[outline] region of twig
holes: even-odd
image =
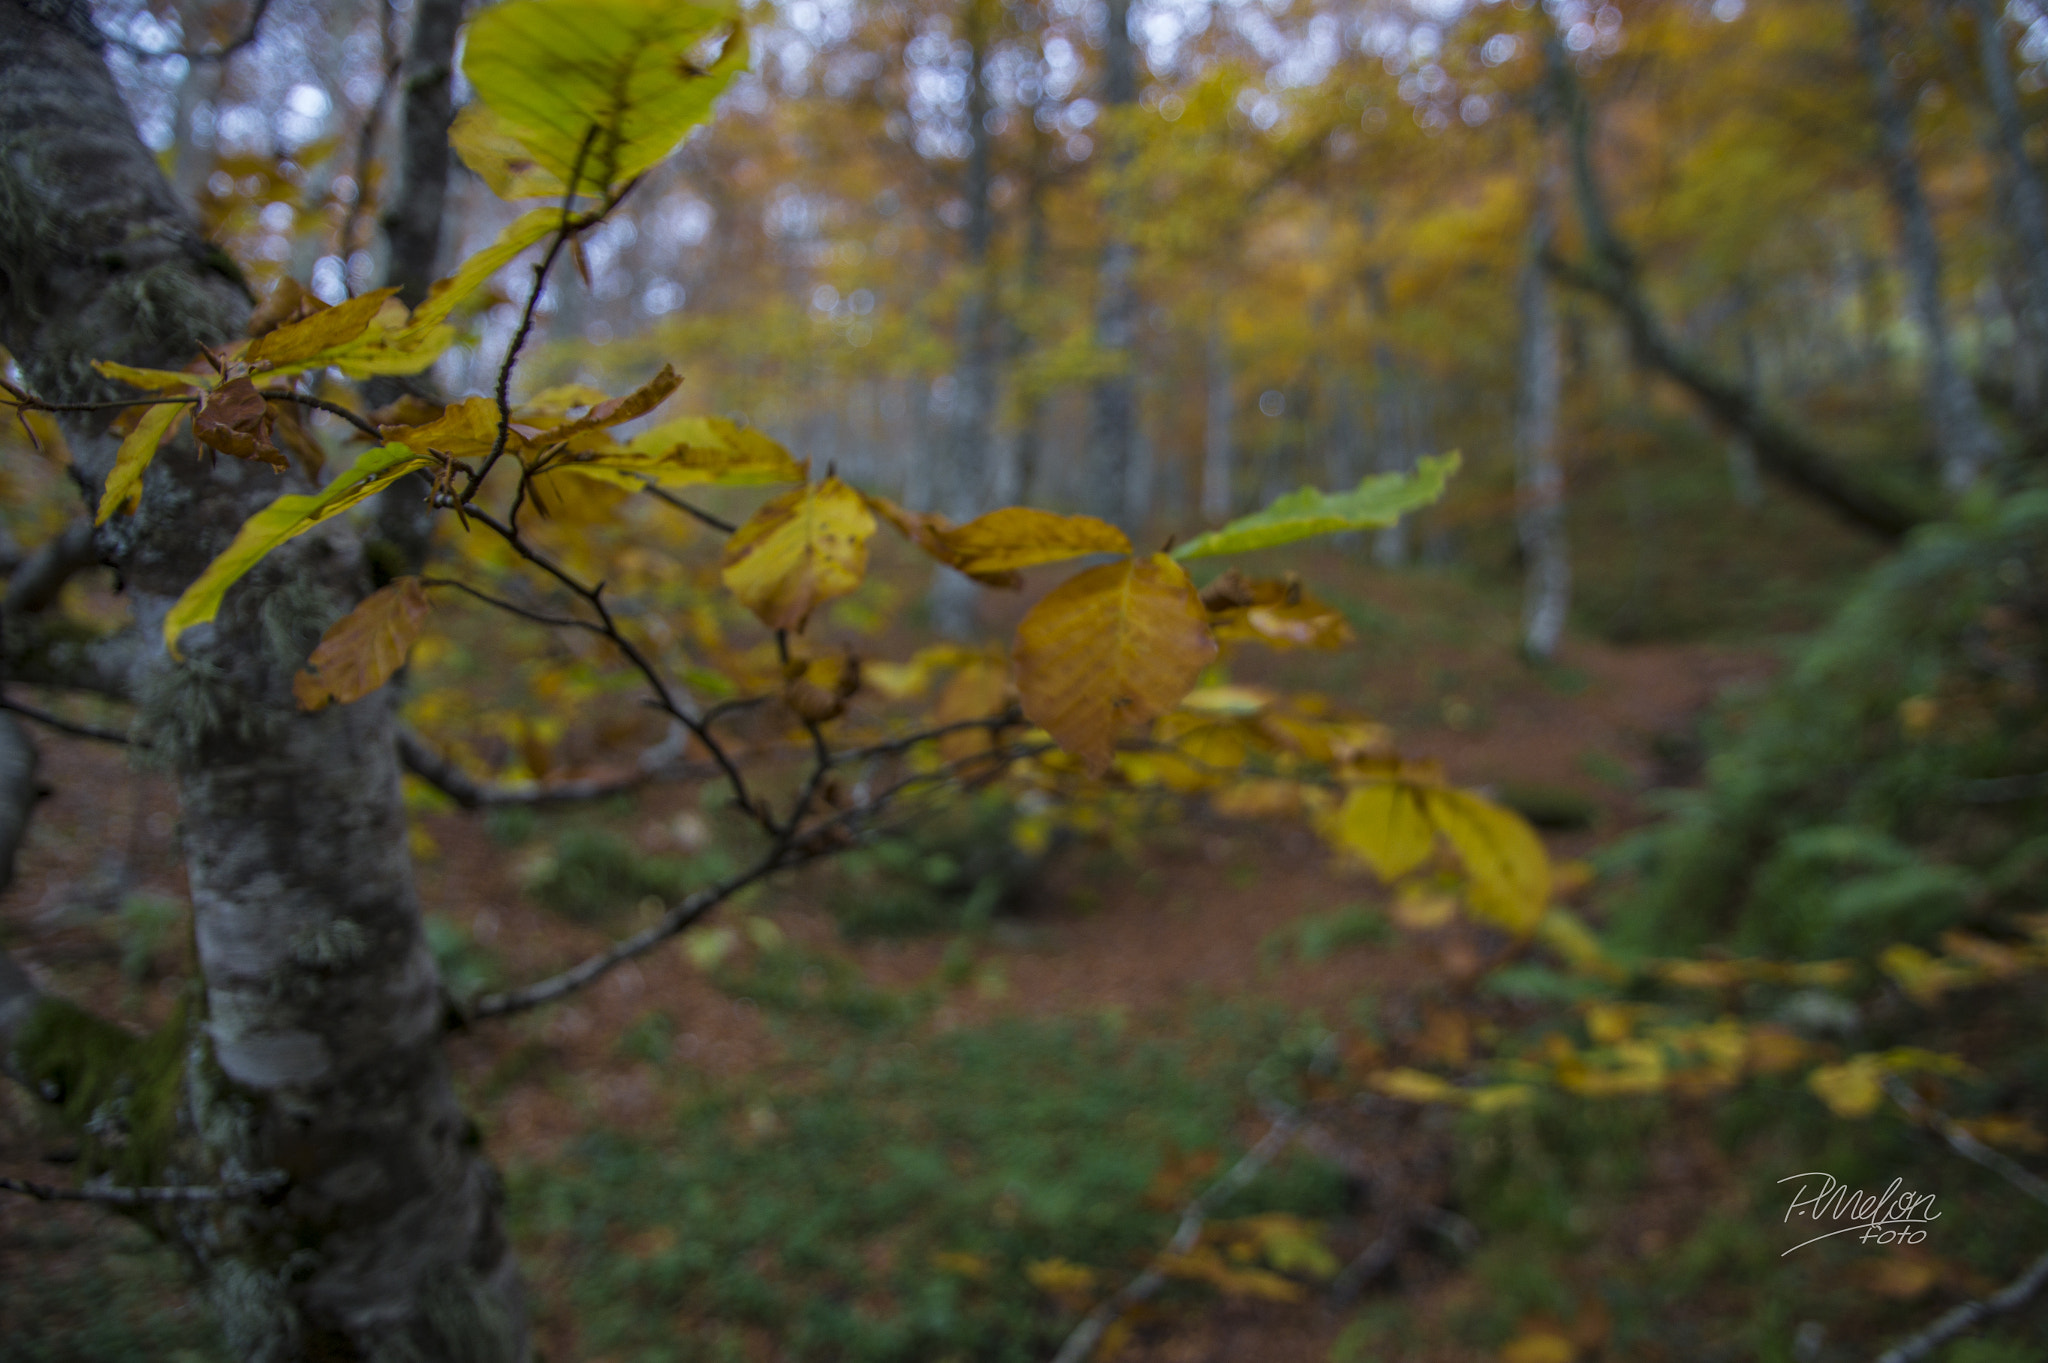
[[[1963,1303],[1943,1315],[1924,1330],[1879,1355],[1878,1363],[1915,1363],[1989,1318],[2017,1310],[2048,1282],[2048,1253],[2044,1253],[2010,1284],[1991,1296]],[[1999,1175],[2027,1196],[2048,1207],[2048,1182],[1976,1138],[1947,1114],[1927,1103],[1897,1075],[1887,1075],[1882,1082],[1889,1097],[1910,1119],[1935,1131],[1960,1155]]]
[[[1991,1296],[1961,1304],[1946,1313],[1924,1330],[1887,1350],[1878,1357],[1877,1363],[1916,1363],[1931,1356],[1936,1350],[1990,1318],[2016,1311],[2048,1283],[2048,1253],[2042,1253],[2021,1276]]]
[[[380,9],[379,37],[384,63],[384,75],[374,99],[358,132],[352,176],[354,192],[337,235],[344,291],[351,297],[356,296],[348,278],[348,263],[353,251],[355,235],[368,197],[368,177],[375,148],[395,85],[403,66],[403,55],[396,44],[393,28],[394,15],[391,0],[383,0]]]
[[[1190,1253],[1197,1244],[1205,1221],[1219,1205],[1258,1175],[1292,1140],[1302,1120],[1298,1112],[1285,1108],[1259,1142],[1230,1169],[1187,1206],[1172,1238],[1154,1262],[1123,1288],[1095,1308],[1069,1335],[1052,1363],[1086,1363],[1107,1330],[1130,1309],[1155,1295],[1168,1280],[1159,1260]]]
[[[283,1172],[272,1172],[247,1179],[219,1185],[169,1186],[88,1186],[80,1188],[64,1188],[0,1176],[0,1188],[46,1202],[67,1201],[133,1206],[153,1204],[230,1201],[259,1196],[283,1187],[289,1178]]]
[[[737,527],[733,524],[676,496],[660,486],[653,479],[646,479],[646,491],[658,500],[712,528],[728,535],[734,533]]]
[[[13,712],[57,731],[80,737],[126,746],[134,741],[122,732],[72,720],[0,695],[0,710]]]
[[[227,60],[257,40],[260,27],[272,0],[255,0],[242,31],[222,47],[205,49],[182,48],[158,50],[146,48],[127,40],[102,35],[107,43],[140,60],[166,60],[177,57],[192,62],[214,62]]]
[[[779,848],[747,870],[719,884],[692,893],[670,909],[657,923],[620,941],[563,972],[534,984],[482,997],[457,1017],[460,1023],[508,1015],[546,1004],[590,983],[621,964],[680,934],[738,891],[776,871],[812,859],[817,852],[790,854]]]
[[[399,756],[405,768],[466,809],[520,806],[531,807],[596,800],[637,790],[661,776],[679,754],[682,745],[672,736],[642,752],[632,774],[618,777],[546,782],[528,782],[510,785],[475,780],[412,729],[400,727],[397,738]],[[714,775],[711,767],[679,766],[672,774],[683,776]]]
[[[1887,1094],[1911,1119],[1936,1131],[1958,1154],[1994,1172],[2031,1198],[2048,1207],[2048,1183],[2004,1154],[1989,1147],[1941,1111],[1926,1103],[1912,1088],[1896,1075],[1886,1075],[1883,1081]]]

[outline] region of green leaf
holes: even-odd
[[[496,119],[495,136],[508,134],[530,153],[536,166],[566,184],[575,173],[578,185],[595,193],[628,180],[665,158],[691,128],[709,119],[712,103],[747,60],[736,5],[665,0],[505,0],[482,11],[469,27],[462,69]],[[715,61],[705,62],[712,39],[726,39]]]
[[[402,444],[390,444],[364,452],[353,465],[317,494],[281,496],[245,521],[232,542],[185,591],[166,616],[163,629],[166,647],[178,658],[177,639],[185,630],[215,619],[227,590],[276,547],[360,502],[407,473],[436,462]]]
[[[1456,452],[1420,459],[1413,473],[1371,475],[1349,492],[1328,493],[1306,488],[1280,497],[1264,509],[1199,536],[1173,550],[1171,556],[1178,560],[1268,548],[1319,535],[1390,526],[1405,514],[1438,501],[1461,458]]]

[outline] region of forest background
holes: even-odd
[[[992,791],[777,888],[589,1002],[456,1043],[462,1093],[512,1177],[512,1218],[549,1357],[1046,1357],[1122,1281],[1164,1262],[1166,1285],[1099,1345],[1127,1357],[1860,1357],[2040,1271],[2041,1211],[1898,1119],[1938,1100],[1976,1150],[2042,1155],[2041,945],[2044,561],[2038,470],[2048,403],[2048,201],[2039,172],[2048,18],[2022,2],[1559,5],[793,4],[747,12],[751,64],[677,156],[652,170],[537,295],[541,332],[520,382],[626,391],[670,363],[688,399],[910,508],[963,519],[1016,501],[1106,518],[1147,546],[1251,510],[1304,483],[1338,489],[1454,448],[1464,460],[1439,505],[1288,561],[1342,617],[1349,648],[1246,657],[1211,683],[1318,692],[1375,718],[1550,832],[1561,906],[1533,939],[1454,917],[1440,893],[1384,894],[1356,863],[1243,821],[1274,809],[1142,799],[1069,821]],[[461,796],[605,784],[637,728],[604,664],[464,617],[414,650],[405,715],[440,746],[408,788],[443,976],[474,995],[581,952],[729,869],[721,814],[688,781],[551,806]],[[387,280],[421,5],[102,6],[108,60],[140,134],[258,299],[291,278],[331,305]],[[8,947],[142,1024],[162,1021],[189,971],[167,790],[88,738],[45,737],[46,801],[8,900]],[[6,1205],[7,1358],[223,1356],[168,1264],[102,1215]],[[946,669],[931,633],[977,647],[1015,622],[1009,600],[887,553],[829,626],[906,696]],[[1777,1177],[1811,1168],[1918,1177],[1957,1209],[1927,1246],[1779,1257]],[[78,513],[74,491],[22,425],[7,432],[7,554],[20,584]],[[448,395],[488,391],[522,322],[524,262],[470,302],[432,380]],[[1154,1261],[1188,1203],[1291,1112],[1315,1118],[1175,1259]],[[478,176],[451,171],[434,275],[497,238],[515,216]],[[2030,1359],[2043,1322],[2031,1290],[1945,1356]],[[112,583],[76,564],[60,609],[104,628],[123,610]],[[10,694],[90,727],[125,722],[122,708],[18,686]],[[22,1103],[7,1148],[30,1180],[51,1138]],[[731,630],[707,608],[677,616],[700,642]]]

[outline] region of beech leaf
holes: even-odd
[[[399,578],[365,598],[350,613],[327,630],[309,658],[308,667],[294,676],[293,691],[302,711],[318,711],[331,701],[347,705],[380,688],[402,665],[424,629],[429,607],[420,578],[408,576]]]
[[[1087,569],[1045,595],[1019,623],[1014,654],[1023,713],[1097,776],[1109,769],[1120,730],[1171,712],[1218,651],[1200,601],[1183,568],[1162,554]]]
[[[378,492],[407,473],[436,462],[395,442],[368,450],[317,494],[281,496],[246,520],[225,550],[189,585],[164,618],[163,631],[167,649],[178,658],[177,640],[188,629],[215,619],[227,590],[273,549]]]
[[[1445,788],[1430,788],[1420,791],[1431,822],[1449,842],[1470,876],[1468,902],[1474,913],[1519,936],[1535,931],[1548,907],[1551,890],[1551,870],[1548,855],[1539,837],[1521,816],[1468,792]]]
[[[1281,496],[1266,508],[1194,538],[1171,552],[1179,560],[1269,548],[1319,535],[1390,526],[1404,514],[1437,501],[1460,463],[1460,455],[1454,453],[1421,459],[1413,472],[1370,475],[1349,492],[1333,493],[1306,488]]]
[[[833,476],[818,484],[795,489],[769,500],[727,540],[722,563],[722,580],[740,601],[771,629],[800,629],[816,606],[854,590],[865,576],[868,543],[876,524],[861,495]]]
[[[103,524],[118,510],[133,511],[140,502],[142,480],[161,445],[176,425],[191,410],[187,403],[163,403],[145,410],[133,430],[125,436],[117,452],[115,464],[108,474],[94,523]]]

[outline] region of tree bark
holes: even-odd
[[[2025,146],[2026,125],[2001,27],[2000,9],[1986,0],[1965,0],[1978,30],[1980,63],[1994,119],[1997,144],[2003,157],[2011,228],[2021,267],[2020,329],[2029,370],[2028,380],[2015,386],[2032,394],[2036,403],[2048,396],[2048,188]]]
[[[1235,410],[1234,380],[1227,330],[1220,301],[1213,306],[1206,346],[1205,384],[1206,394],[1203,472],[1201,499],[1203,518],[1217,525],[1229,519],[1234,506],[1235,458],[1234,430]]]
[[[1939,244],[1913,152],[1909,113],[1899,94],[1883,46],[1881,26],[1871,0],[1847,0],[1856,26],[1859,51],[1870,80],[1884,163],[1886,188],[1897,219],[1899,247],[1909,284],[1910,305],[1927,344],[1926,395],[1942,481],[1952,493],[1968,489],[1999,457],[2000,449],[1969,380],[1955,360],[1943,304]]]
[[[1129,520],[1124,504],[1137,431],[1137,406],[1134,367],[1138,302],[1135,287],[1135,250],[1123,225],[1126,211],[1122,181],[1130,156],[1122,141],[1129,133],[1124,116],[1137,99],[1135,54],[1129,32],[1130,0],[1107,0],[1102,97],[1108,188],[1104,209],[1106,236],[1098,263],[1095,335],[1106,371],[1093,383],[1090,510],[1117,520]]]
[[[1547,661],[1555,654],[1570,608],[1571,567],[1565,529],[1565,484],[1557,449],[1557,430],[1562,392],[1561,347],[1556,309],[1542,261],[1555,235],[1555,214],[1550,177],[1544,177],[1531,226],[1529,250],[1518,281],[1518,308],[1521,328],[1516,423],[1517,528],[1524,559],[1525,583],[1521,647],[1528,658]]]
[[[947,458],[937,474],[943,480],[940,511],[959,521],[975,515],[989,484],[999,363],[997,304],[992,256],[993,224],[993,150],[988,118],[993,107],[984,72],[991,43],[989,0],[965,0],[963,25],[970,53],[966,115],[970,144],[964,187],[968,216],[964,232],[965,264],[970,278],[958,319],[955,397]],[[947,638],[965,638],[974,632],[975,585],[961,574],[935,566],[929,601],[933,626]]]
[[[138,651],[139,734],[177,778],[204,1008],[175,1089],[183,1136],[153,1156],[152,1178],[207,1184],[280,1169],[290,1186],[267,1200],[184,1205],[152,1222],[195,1267],[238,1359],[440,1358],[494,1363],[528,1356],[520,1284],[499,1220],[500,1187],[454,1097],[441,1047],[441,994],[411,880],[388,697],[299,714],[289,682],[319,632],[364,593],[368,579],[356,544],[333,526],[286,544],[229,595],[217,622],[187,635],[182,666],[155,648]],[[234,268],[201,238],[127,119],[84,5],[74,0],[0,0],[0,336],[36,393],[61,402],[132,396],[89,368],[93,358],[173,368],[239,332],[249,305]],[[166,446],[150,469],[140,511],[101,528],[100,553],[120,569],[139,628],[153,640],[170,605],[252,513],[295,482],[229,458],[206,464],[184,443]],[[72,1007],[40,999],[11,1035],[10,1064],[34,1074],[42,1061],[29,1040],[92,1025]],[[101,420],[80,418],[66,430],[91,505],[118,443]]]
[[[1644,295],[1637,274],[1637,260],[1609,222],[1592,161],[1592,116],[1554,30],[1544,41],[1547,68],[1567,136],[1567,162],[1579,217],[1587,239],[1587,263],[1573,263],[1552,252],[1545,254],[1545,268],[1562,281],[1604,300],[1622,323],[1637,359],[1690,391],[1712,416],[1750,438],[1759,462],[1775,476],[1832,509],[1847,522],[1886,539],[1896,539],[1929,517],[1924,510],[1851,471],[1839,457],[1769,411],[1754,392],[1675,343]]]

